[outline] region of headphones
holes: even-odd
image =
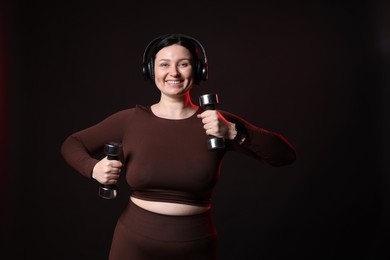
[[[200,42],[194,38],[187,35],[181,34],[165,34],[154,39],[148,44],[144,52],[143,57],[143,72],[145,80],[149,79],[154,80],[154,57],[156,53],[155,48],[158,47],[161,42],[166,39],[175,39],[178,41],[182,40],[191,42],[195,48],[195,53],[191,52],[194,57],[194,66],[195,70],[194,74],[195,78],[194,82],[197,86],[201,81],[206,81],[208,78],[208,65],[206,53],[204,48]],[[199,49],[201,52],[201,57],[199,57]]]

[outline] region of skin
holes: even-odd
[[[193,60],[190,51],[183,46],[175,44],[162,49],[156,54],[154,67],[155,83],[161,94],[159,102],[155,103],[151,107],[152,112],[158,117],[176,120],[184,119],[192,116],[197,111],[198,106],[193,103],[190,97],[190,92],[193,86],[194,80]],[[207,110],[197,116],[202,121],[205,134],[219,137],[223,137],[230,140],[234,138],[237,133],[235,129],[235,124],[227,121],[217,110]],[[197,214],[210,208],[210,206],[197,206],[163,202],[148,201],[130,197],[134,203],[143,208],[157,213],[169,215],[186,215]],[[110,160],[106,157],[97,163],[93,169],[92,177],[102,184],[116,184],[123,165],[120,161]]]

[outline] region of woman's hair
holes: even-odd
[[[156,55],[162,48],[173,45],[175,44],[180,45],[188,49],[190,52],[194,61],[195,62],[200,59],[199,49],[195,43],[193,39],[187,37],[179,34],[170,34],[163,38],[155,44],[151,50],[151,54],[150,56],[153,60],[154,61]]]

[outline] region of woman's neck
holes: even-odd
[[[197,111],[198,107],[192,101],[189,96],[184,97],[180,99],[175,99],[167,97],[162,96],[159,102],[151,106],[152,112],[156,115],[160,117],[172,119],[184,119],[190,117]]]

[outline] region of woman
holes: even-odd
[[[116,183],[122,168],[125,167],[127,182],[131,189],[129,204],[120,216],[114,232],[109,259],[114,260],[132,259],[136,260],[161,259],[195,259],[200,260],[217,259],[217,233],[211,217],[211,194],[217,182],[221,162],[227,151],[234,151],[244,153],[270,165],[279,166],[290,164],[295,160],[295,150],[282,135],[257,127],[234,115],[225,111],[207,110],[194,104],[189,94],[194,84],[207,80],[208,66],[205,52],[201,44],[195,39],[189,36],[178,34],[169,34],[154,39],[147,47],[144,54],[144,68],[145,77],[153,81],[161,93],[159,101],[151,106],[138,106],[115,113],[96,125],[71,135],[64,142],[61,149],[63,156],[68,163],[83,175],[105,185],[112,185]],[[97,159],[93,156],[102,151],[104,144],[112,141],[121,143],[123,148],[123,160]],[[210,136],[223,138],[225,147],[220,149],[207,149],[207,142]]]

